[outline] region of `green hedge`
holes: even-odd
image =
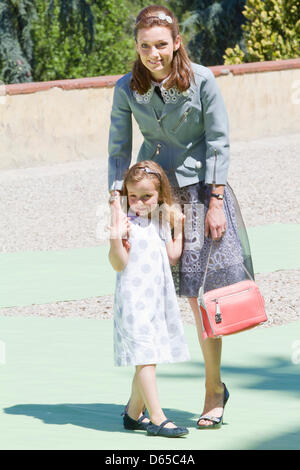
[[[243,26],[245,50],[243,50],[237,45],[232,48],[227,48],[224,56],[225,64],[233,64],[246,62],[265,61],[272,61],[282,59],[299,58],[300,30],[300,0],[247,0],[243,13],[247,20]]]

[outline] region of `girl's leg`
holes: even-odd
[[[190,298],[188,299],[194,315],[197,328],[198,336],[204,359],[205,364],[206,382],[206,393],[203,414],[207,414],[208,413],[213,416],[218,417],[222,415],[224,394],[224,387],[221,381],[220,369],[221,363],[222,339],[207,338],[206,340],[203,340],[202,335],[202,328],[197,298]],[[210,420],[200,420],[199,425],[208,425],[213,424]]]
[[[145,407],[145,403],[137,382],[137,375],[136,371],[132,382],[131,398],[130,396],[130,398],[128,407],[127,412],[130,417],[135,420],[139,419],[142,415],[144,411]],[[146,417],[143,421],[143,422],[147,420],[148,421],[149,421]]]
[[[136,366],[136,377],[138,386],[144,402],[148,410],[151,422],[156,425],[160,425],[163,421],[167,419],[160,405],[158,394],[156,379],[156,365],[152,364],[153,365],[142,365]],[[177,427],[172,423],[167,423],[165,427],[173,428]]]

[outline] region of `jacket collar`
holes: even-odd
[[[135,98],[138,103],[146,104],[150,103],[152,98],[155,86],[160,86],[161,91],[163,100],[165,104],[175,104],[183,102],[189,99],[189,98],[194,92],[192,86],[187,90],[183,92],[178,91],[175,87],[167,89],[164,88],[163,83],[167,80],[168,76],[162,83],[151,82],[151,86],[149,90],[144,94],[139,94],[136,90],[132,91]]]

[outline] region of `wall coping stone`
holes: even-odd
[[[45,91],[57,87],[63,90],[70,90],[94,88],[110,88],[114,87],[118,79],[124,75],[113,75],[111,76],[104,76],[59,80],[40,82],[32,82],[4,85],[6,95],[14,95],[36,93],[34,92]],[[230,74],[235,75],[239,75],[251,73],[259,73],[294,69],[300,69],[300,59],[290,59],[286,60],[281,60],[230,65],[218,65],[209,67],[216,77]]]

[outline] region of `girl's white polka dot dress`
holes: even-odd
[[[139,217],[131,222],[131,229],[129,238],[130,248],[128,263],[123,271],[117,273],[116,287],[114,301],[114,357],[116,366],[121,366],[166,363],[188,361],[190,357],[186,341],[167,253],[165,245],[171,240],[170,228],[159,228],[158,220],[154,218],[150,221],[145,218]]]

